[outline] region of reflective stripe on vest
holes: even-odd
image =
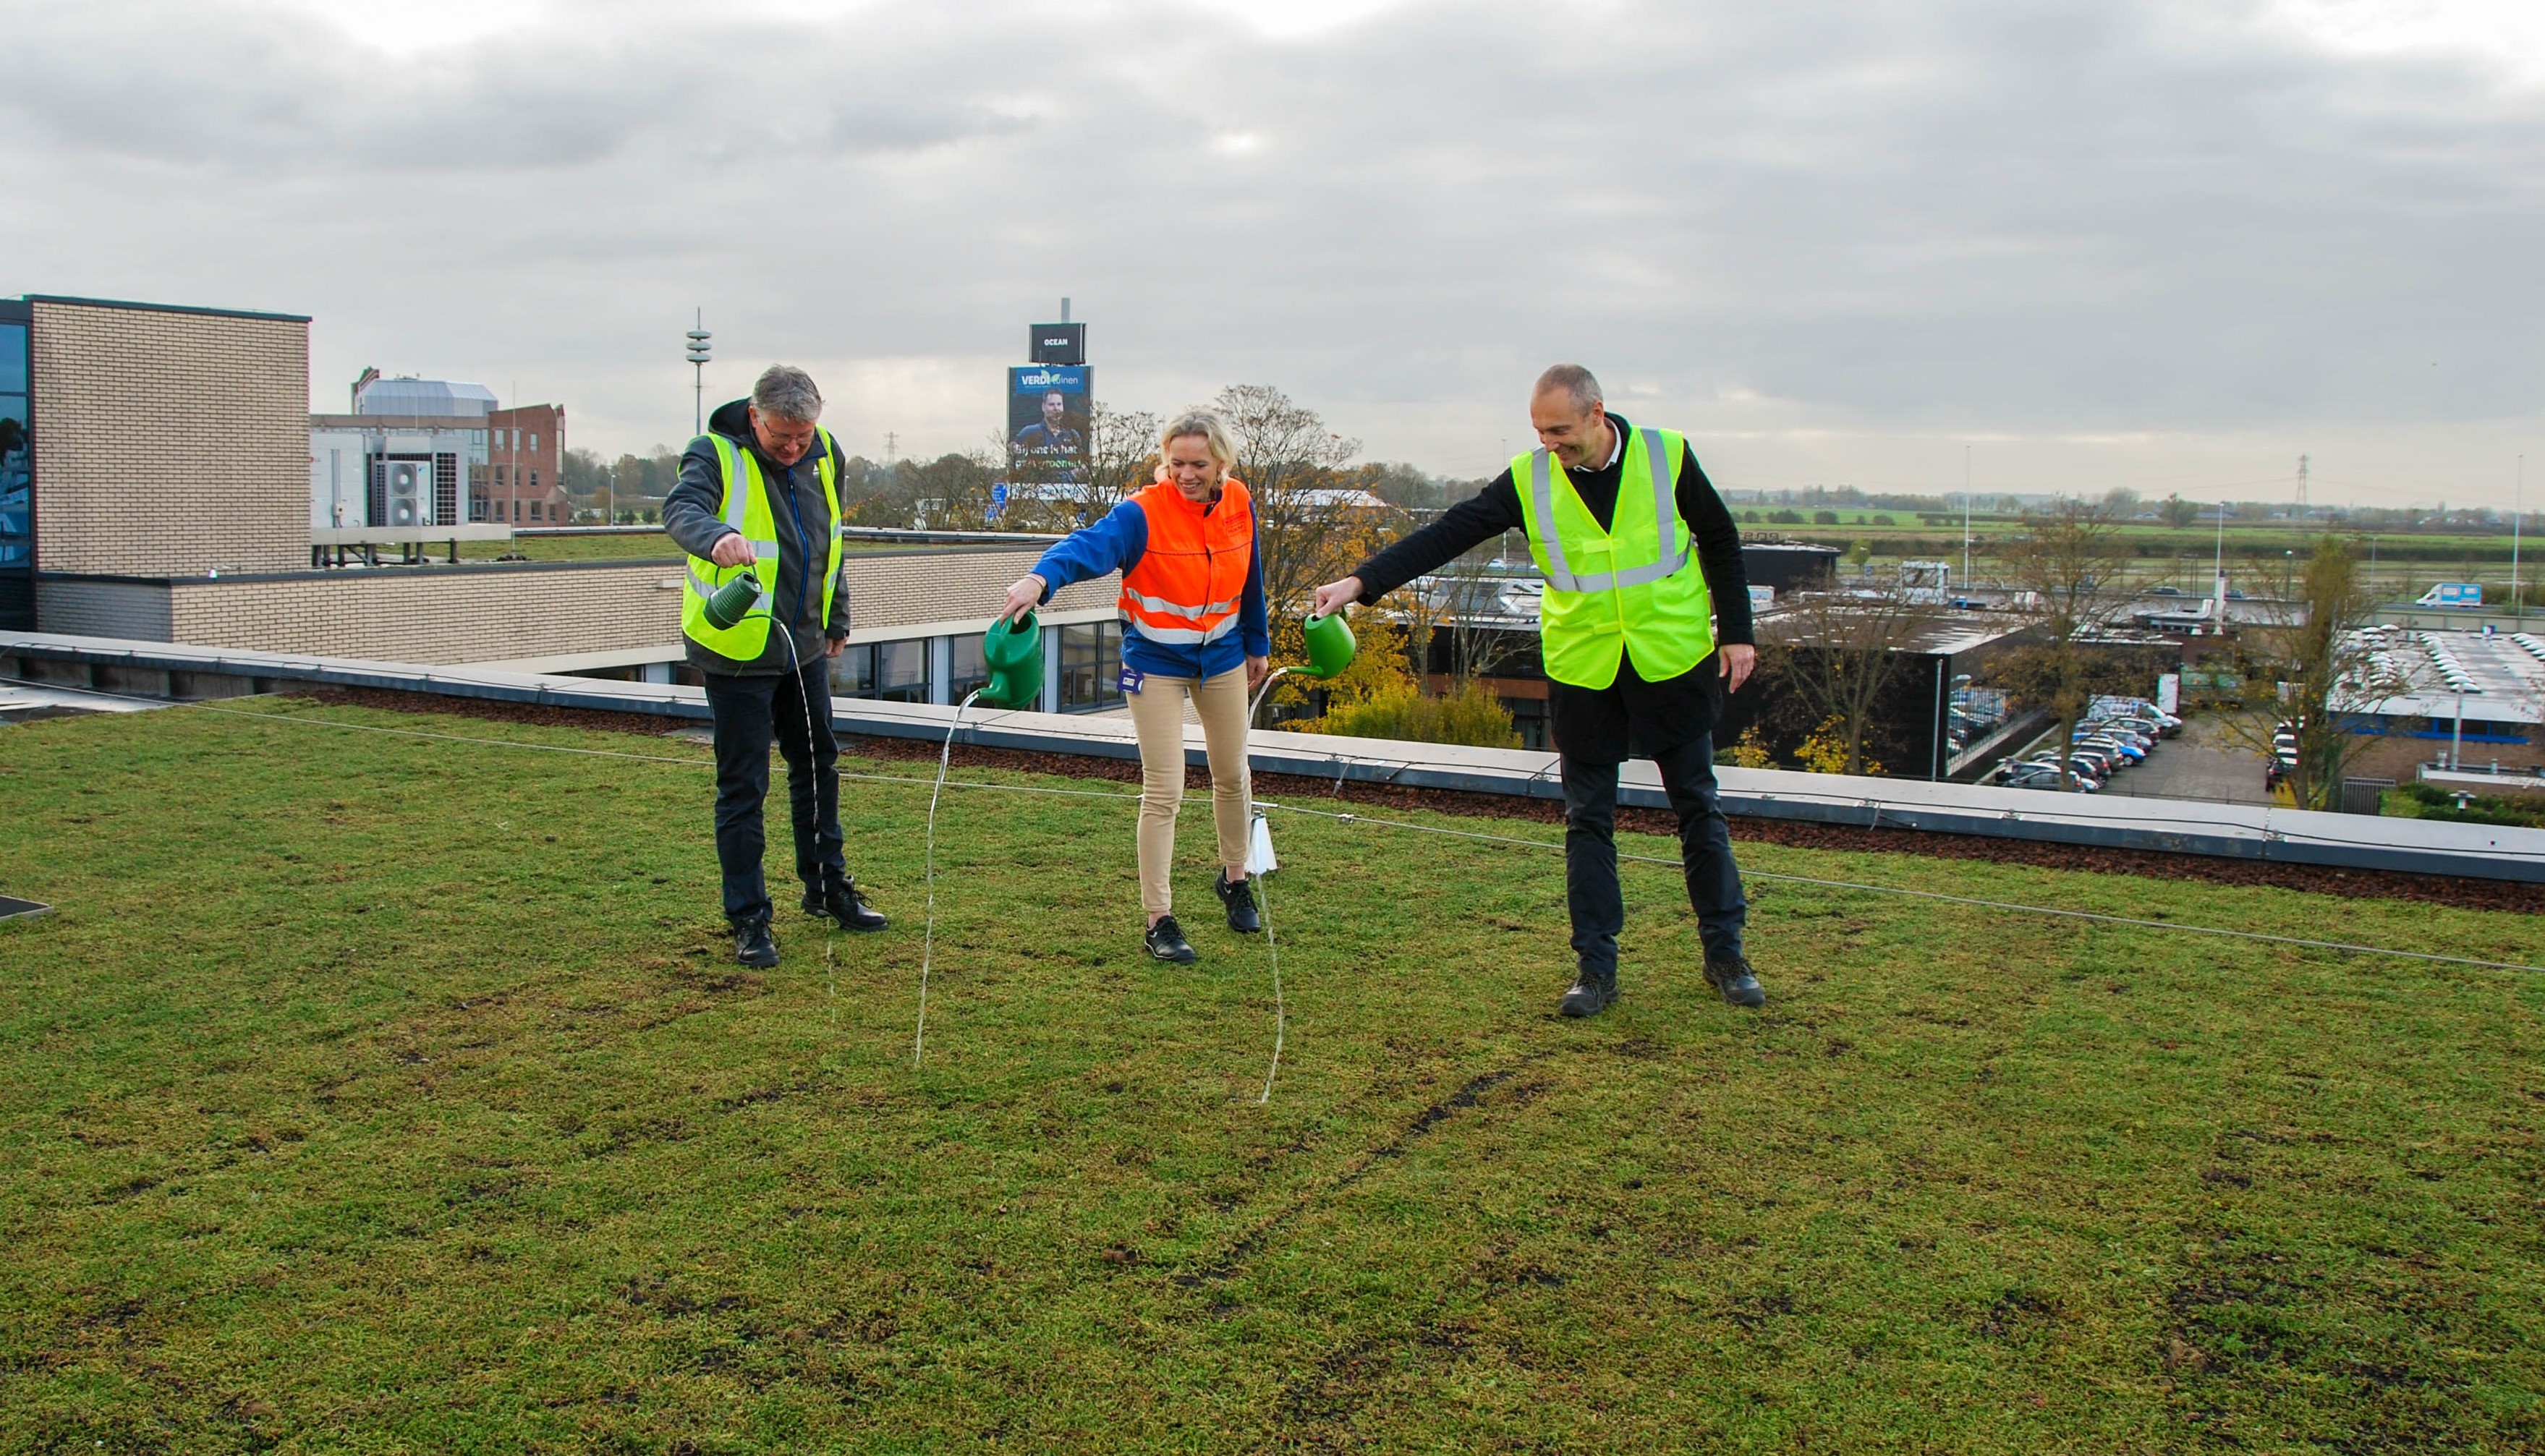
[[[1250,496],[1242,484],[1230,476],[1215,507],[1205,514],[1169,483],[1154,484],[1133,497],[1147,522],[1148,539],[1140,560],[1124,575],[1117,605],[1124,624],[1144,639],[1186,647],[1218,641],[1235,629],[1252,561],[1254,523]]]
[[[1543,449],[1512,459],[1514,483],[1527,479],[1520,496],[1531,554],[1547,587],[1541,603],[1541,650],[1548,678],[1574,687],[1609,688],[1629,651],[1639,674],[1654,682],[1685,673],[1713,650],[1711,599],[1676,502],[1676,467],[1683,447],[1683,438],[1669,431],[1638,429],[1623,442],[1617,497],[1608,529],[1602,530],[1557,462]]]
[[[720,518],[750,545],[755,560],[748,566],[728,568],[697,555],[686,559],[682,617],[684,634],[691,640],[720,656],[741,663],[757,662],[766,652],[774,614],[772,601],[780,553],[773,500],[756,456],[718,434],[705,437],[715,452],[722,483]],[[818,470],[832,522],[818,621],[827,623],[831,618],[845,541],[837,488],[837,447],[827,431],[819,433],[824,452]],[[718,628],[704,616],[705,600],[740,572],[750,572],[760,589],[750,613],[730,628]]]

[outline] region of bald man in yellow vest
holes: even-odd
[[[1707,981],[1734,1007],[1764,1006],[1765,994],[1743,950],[1746,904],[1718,798],[1711,736],[1727,694],[1740,688],[1757,664],[1737,527],[1680,433],[1635,426],[1606,410],[1597,379],[1580,365],[1558,364],[1539,377],[1529,408],[1541,448],[1515,458],[1481,493],[1314,593],[1318,614],[1365,605],[1511,529],[1523,530],[1544,585],[1540,640],[1566,803],[1567,890],[1578,975],[1558,1007],[1566,1016],[1595,1015],[1617,999],[1617,936],[1624,923],[1613,837],[1619,765],[1628,757],[1654,758],[1679,824],[1686,892],[1697,916]]]

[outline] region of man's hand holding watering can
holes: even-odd
[[[1312,596],[1311,614],[1318,616],[1329,616],[1341,611],[1347,607],[1356,602],[1365,588],[1359,576],[1353,576],[1318,587]]]

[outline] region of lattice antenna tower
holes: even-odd
[[[694,366],[694,432],[703,434],[703,368],[711,360],[711,332],[703,329],[701,308],[697,311],[694,327],[687,335],[687,359]]]

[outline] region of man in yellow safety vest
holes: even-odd
[[[787,766],[796,864],[805,911],[857,931],[881,930],[886,919],[866,906],[846,869],[828,674],[847,637],[849,612],[838,491],[839,447],[817,423],[822,397],[803,370],[776,364],[760,375],[751,397],[721,406],[684,455],[680,482],[665,500],[665,532],[687,555],[682,618],[690,665],[701,674],[713,724],[717,776],[715,827],[725,916],[734,931],[737,960],[761,968],[778,964],[771,901],[764,878],[764,810],[773,738]],[[711,597],[739,579],[755,587],[748,611],[722,626],[707,609]]]
[[[1757,663],[1737,527],[1680,433],[1634,426],[1605,410],[1599,382],[1582,366],[1560,364],[1539,377],[1529,408],[1541,448],[1516,457],[1481,493],[1314,593],[1313,611],[1324,614],[1377,599],[1510,529],[1523,529],[1543,584],[1540,641],[1566,804],[1567,890],[1578,975],[1558,1008],[1567,1016],[1595,1015],[1616,999],[1616,942],[1624,918],[1613,838],[1619,765],[1628,757],[1653,757],[1678,821],[1686,890],[1699,922],[1706,979],[1732,1006],[1761,1007],[1765,997],[1742,946],[1747,907],[1717,794],[1711,735],[1727,693],[1738,690]]]

